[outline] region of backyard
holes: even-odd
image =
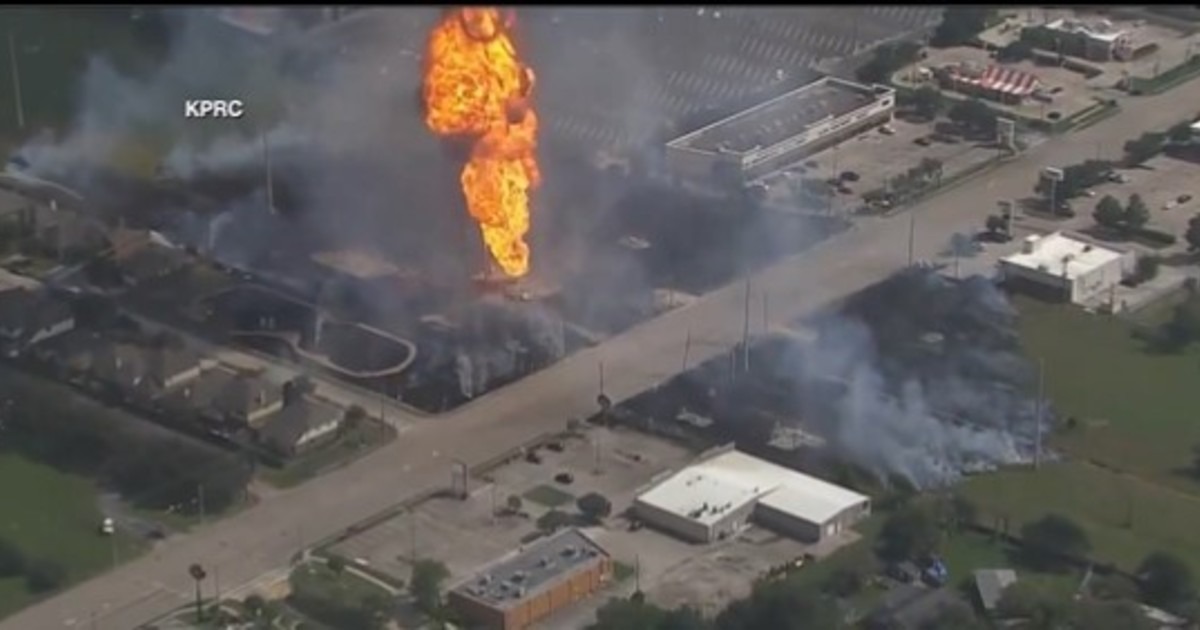
[[[111,538],[103,536],[100,531],[102,516],[97,503],[98,494],[93,482],[83,477],[72,475],[32,461],[12,452],[0,452],[0,496],[4,497],[3,515],[0,519],[0,539],[13,544],[23,555],[27,563],[48,562],[59,566],[66,572],[66,582],[75,582],[108,568],[115,562],[127,561],[140,550],[138,542],[119,532]],[[25,576],[0,578],[0,619],[32,602],[38,595],[27,587]]]

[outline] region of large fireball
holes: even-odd
[[[428,44],[423,93],[426,109],[426,124],[436,135],[465,137],[473,143],[469,159],[460,177],[469,212],[480,227],[485,245],[495,262],[508,277],[520,277],[528,273],[529,248],[524,238],[530,227],[529,193],[541,183],[536,157],[537,118],[529,99],[534,82],[533,72],[521,63],[508,32],[513,18],[494,8],[464,8],[449,11],[431,34]]]

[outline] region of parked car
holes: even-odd
[[[885,575],[899,582],[907,584],[916,581],[917,573],[916,567],[909,563],[905,562],[889,565],[885,571]]]
[[[1175,201],[1179,204],[1184,204],[1192,200],[1192,195],[1188,194],[1181,194]]]
[[[115,534],[115,520],[109,517],[107,517],[102,520],[100,527],[100,531],[103,535],[107,535],[109,536]]]
[[[889,125],[884,125],[879,128],[881,134],[888,135],[894,135],[896,132],[894,128]]]
[[[551,451],[560,453],[564,451],[564,447],[563,443],[559,442],[551,442],[546,444],[546,448]]]
[[[534,451],[531,451],[526,454],[525,459],[528,462],[534,464],[540,464],[542,461],[541,457]]]
[[[914,139],[914,143],[918,145],[923,147],[927,147],[931,145],[933,141],[929,137],[924,136]]]
[[[842,181],[849,182],[856,182],[860,180],[860,175],[856,172],[851,170],[847,170],[842,172],[839,177]]]
[[[564,485],[568,485],[574,482],[574,477],[572,473],[566,472],[562,472],[555,475],[554,480],[558,483]]]

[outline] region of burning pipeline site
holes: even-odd
[[[153,71],[130,75],[94,59],[81,83],[76,121],[66,132],[34,135],[17,153],[23,176],[69,187],[90,213],[111,227],[152,229],[189,253],[190,264],[128,290],[128,304],[213,336],[305,362],[429,412],[444,411],[530,373],[790,253],[795,253],[845,227],[840,219],[769,210],[740,195],[719,196],[690,193],[627,162],[597,166],[594,147],[541,139],[539,98],[561,101],[562,86],[540,82],[525,53],[521,22],[511,10],[471,9],[411,11],[411,40],[358,42],[352,55],[282,40],[232,46],[222,28],[195,11],[172,16],[170,52]],[[198,93],[241,97],[248,113],[244,120],[184,120],[180,103]],[[538,50],[537,60],[554,59],[553,51]]]

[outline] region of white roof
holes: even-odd
[[[869,501],[867,497],[802,473],[756,458],[736,450],[731,450],[680,471],[639,497],[639,501],[705,525],[711,525],[731,511],[756,501],[766,506],[813,522],[822,523],[848,508]]]
[[[1122,252],[1070,237],[1058,232],[1041,237],[1033,236],[1027,238],[1026,242],[1032,244],[1032,250],[1029,254],[1023,251],[1009,256],[1002,259],[1004,263],[1059,276],[1064,276],[1070,280],[1121,259],[1124,255]]]
[[[1193,132],[1200,132],[1200,121],[1199,121],[1192,123],[1190,127]]]

